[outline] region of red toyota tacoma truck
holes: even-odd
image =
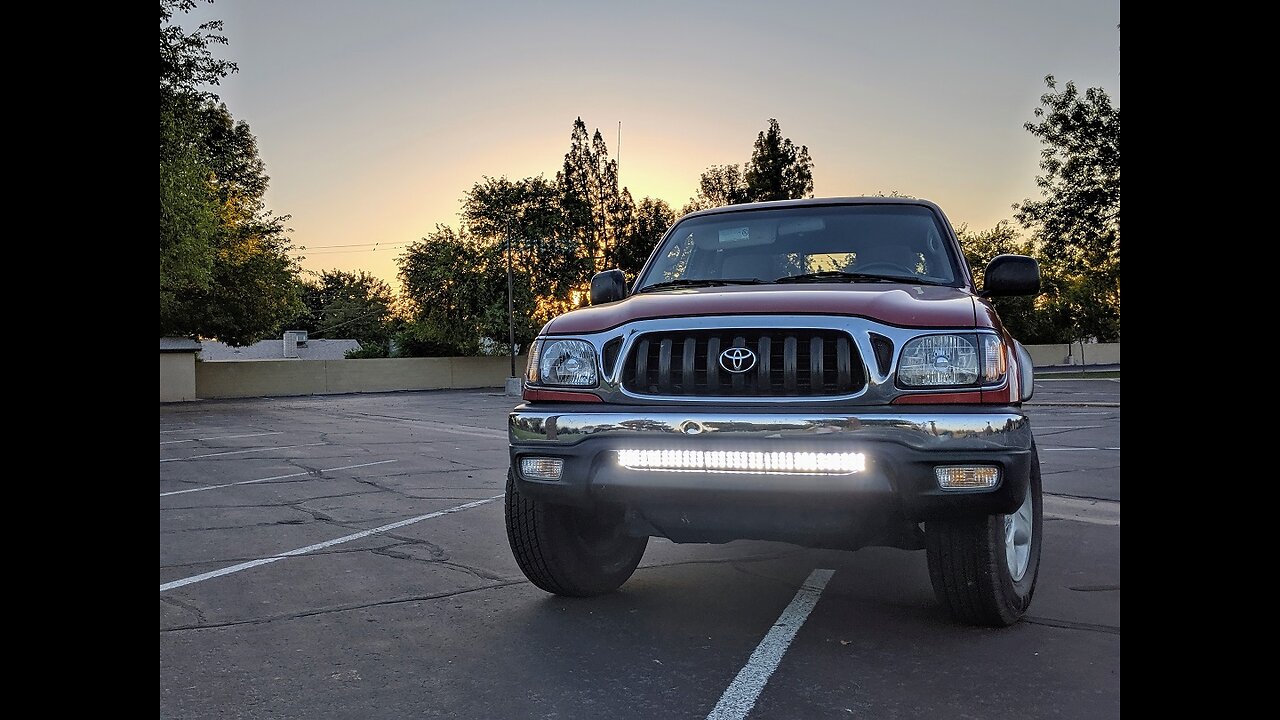
[[[520,567],[533,584],[558,595],[587,596],[613,591],[631,576],[653,535],[679,542],[721,542],[749,538],[850,550],[876,545],[926,551],[932,585],[941,604],[959,621],[1000,627],[1018,621],[1029,605],[1037,579],[1042,533],[1041,480],[1031,424],[1021,406],[1032,394],[1031,358],[1003,327],[988,298],[1039,292],[1039,268],[1032,258],[1003,254],[990,262],[977,289],[949,221],[933,202],[893,198],[831,198],[744,204],[691,213],[670,227],[630,289],[618,269],[596,274],[591,284],[591,306],[557,317],[542,329],[530,350],[521,404],[509,416],[510,458],[505,508],[509,544]]]

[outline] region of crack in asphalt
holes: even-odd
[[[444,599],[474,592],[530,583],[521,575],[516,577],[494,576],[500,581],[474,587],[439,593],[405,596],[378,601],[346,604],[324,608],[318,608],[263,617],[204,624],[176,626],[159,630],[161,634],[197,630],[217,629],[300,619],[322,615],[340,613],[377,607]],[[802,552],[803,548],[791,551],[739,558],[732,558],[679,561],[643,566],[636,569],[641,570],[699,564],[727,564],[731,566],[735,563],[760,562],[777,559]],[[367,548],[346,552],[370,552],[387,549],[393,545],[371,550]],[[457,569],[475,570],[458,564],[441,562]],[[332,554],[325,552],[317,552],[310,555]]]
[[[301,502],[311,502],[319,500],[334,499],[366,495],[378,494],[380,490],[356,492],[311,497],[304,500],[289,502],[271,502],[240,504],[220,504],[177,506],[160,507],[160,512],[182,510],[227,509],[267,508],[292,507]]]
[[[522,576],[520,578],[497,583],[445,592],[420,595],[405,596],[374,602],[358,603],[250,619],[200,625],[177,626],[160,630],[161,634],[186,631],[216,629],[249,625],[258,625],[281,621],[302,619],[322,615],[355,611],[369,608],[445,599],[469,593],[527,583],[526,579]]]
[[[1119,626],[1071,621],[1061,619],[1024,616],[1021,621],[1029,624],[1073,630],[1118,635],[1122,634]]]
[[[371,478],[358,477],[354,479],[356,483],[373,487],[383,492],[388,492],[405,497],[409,497],[401,491],[384,485]]]
[[[198,623],[203,624],[207,621],[204,614],[199,607],[192,603],[186,602],[170,596],[161,596],[161,601],[187,612],[195,616]]]
[[[1121,501],[1108,498],[1085,495],[1063,493],[1043,492],[1042,494],[1046,496],[1060,497],[1105,502],[1119,504]]]
[[[239,524],[237,525],[215,526],[161,530],[161,535],[169,535],[182,533],[227,530],[231,530],[288,525],[304,525],[314,523],[322,523],[345,529],[360,529],[348,521],[340,521],[323,511],[306,507],[305,503],[312,502],[313,498],[292,503],[268,506],[288,508],[300,513],[310,516],[310,520],[300,518]],[[373,518],[360,521],[365,522],[377,521],[383,518]],[[200,508],[209,506],[194,506]]]
[[[198,527],[169,530],[161,530],[161,535],[171,535],[194,532],[198,532],[247,529],[258,527],[267,527],[287,525],[304,525],[314,522],[300,518],[298,519],[251,523],[237,525]]]
[[[197,569],[205,567],[216,567],[227,564],[235,564],[262,559],[263,555],[253,555],[251,556],[244,556],[168,564],[159,566],[161,570],[184,569]],[[403,543],[391,543],[374,548],[364,547],[350,547],[338,549],[328,549],[311,552],[301,557],[317,557],[366,552]]]
[[[438,565],[455,569],[485,581],[500,581],[508,579],[508,577],[476,568],[450,560],[446,551],[439,546],[425,541],[411,544],[423,544],[427,545],[431,554],[430,558],[422,557],[399,551],[395,549],[401,545],[411,543],[401,543],[370,551],[372,554],[429,565]]]

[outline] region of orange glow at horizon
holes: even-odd
[[[694,195],[700,174],[710,166],[747,162],[757,133],[776,117],[785,136],[808,147],[814,162],[815,196],[843,196],[898,192],[937,201],[957,227],[987,228],[1012,216],[1011,204],[1036,195],[1040,144],[1022,127],[1039,103],[1046,73],[1119,97],[1119,1],[965,4],[929,0],[907,5],[798,0],[785,8],[766,2],[612,5],[570,0],[553,3],[354,3],[347,0],[219,0],[178,18],[183,27],[221,18],[229,44],[214,51],[241,68],[216,88],[236,119],[250,124],[271,180],[266,205],[290,220],[305,270],[366,270],[398,288],[396,256],[441,223],[457,228],[463,194],[486,176],[554,178],[564,159],[575,117],[601,132],[612,158],[618,151],[618,124],[621,120],[620,180],[637,202],[647,196],[665,200],[676,213]]]

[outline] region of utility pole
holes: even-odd
[[[512,240],[509,218],[508,218],[506,233],[507,237],[506,248],[507,273],[508,319],[510,362],[510,378],[516,378],[516,358],[514,336],[513,293],[513,278],[511,246]]]

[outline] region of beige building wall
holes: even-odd
[[[1026,345],[1027,349],[1031,356],[1036,367],[1059,365],[1083,365],[1120,364],[1120,343],[1097,343],[1084,345],[1072,344]]]
[[[159,402],[189,401],[196,399],[195,353],[191,352],[160,353],[159,386]]]
[[[314,361],[293,360],[204,362],[195,364],[195,394],[202,399],[415,390],[503,387],[509,374],[509,357],[406,358]],[[523,373],[526,357],[517,357],[517,373]]]

